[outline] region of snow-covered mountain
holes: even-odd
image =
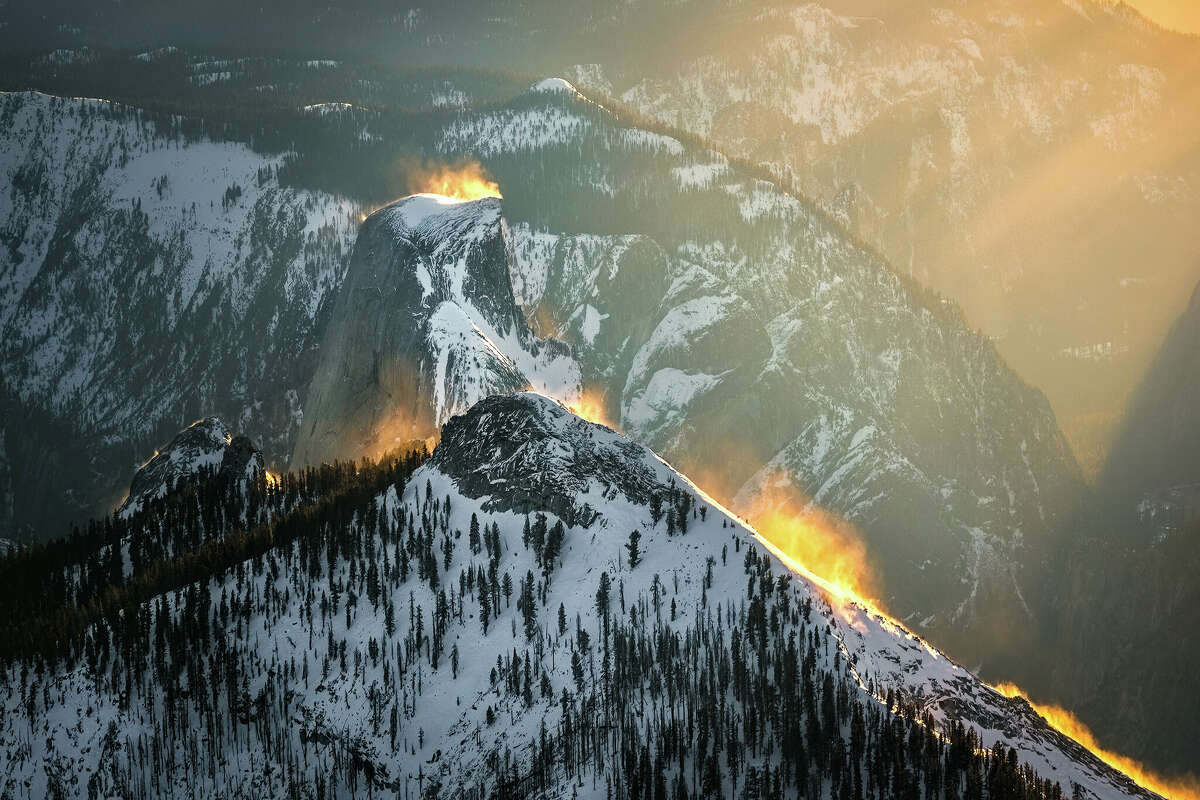
[[[374,213],[362,224],[347,273],[329,320],[312,384],[305,403],[306,417],[292,459],[298,467],[339,457],[352,459],[437,434],[442,422],[488,395],[532,387],[567,399],[579,395],[579,370],[563,343],[535,338],[512,295],[500,203],[495,197],[467,203],[438,195],[422,194],[403,199]]]
[[[299,426],[300,400],[311,374],[321,312],[339,286],[358,220],[357,204],[322,193],[282,187],[276,176],[286,157],[263,155],[240,143],[209,139],[185,119],[144,115],[135,109],[97,100],[64,99],[28,92],[0,95],[0,240],[0,468],[2,525],[24,537],[64,531],[68,522],[107,512],[121,500],[122,486],[114,480],[187,422],[210,412],[261,434],[268,459],[286,459]]]
[[[1177,233],[1200,210],[1200,99],[1194,78],[1195,38],[1157,28],[1134,9],[1139,4],[1064,0],[990,0],[977,2],[822,0],[790,3],[746,2],[717,10],[693,3],[680,21],[662,25],[662,44],[645,55],[600,47],[564,74],[587,91],[599,92],[665,123],[699,134],[731,156],[745,157],[788,177],[897,266],[958,302],[1025,378],[1046,391],[1082,459],[1098,469],[1110,433],[1172,315],[1184,308],[1200,250],[1192,238]]]
[[[768,181],[766,174],[701,146],[616,115],[555,79],[499,101],[394,117],[382,110],[275,118],[246,128],[295,143],[295,153],[267,157],[199,131],[243,129],[138,112],[109,103],[7,95],[16,125],[4,152],[18,190],[7,225],[24,270],[43,277],[5,297],[12,331],[3,366],[7,419],[37,420],[6,433],[2,458],[14,520],[54,520],[117,506],[124,487],[102,485],[187,421],[212,412],[241,430],[260,430],[267,463],[305,463],[332,454],[354,457],[433,432],[441,419],[491,391],[530,386],[570,400],[578,376],[587,403],[745,509],[769,494],[804,512],[812,501],[859,527],[881,579],[880,598],[899,616],[976,665],[1017,651],[995,631],[1019,634],[1038,616],[1045,558],[1064,509],[1072,507],[1080,478],[1045,398],[1022,382],[952,305],[905,279],[812,204]],[[329,152],[391,169],[399,146],[434,154],[445,164],[483,158],[505,198],[448,206],[429,198],[404,201],[370,217],[347,268],[356,205],[316,188]],[[105,255],[83,259],[75,248],[38,250],[33,202],[64,204],[66,196],[87,198],[99,212],[62,218],[59,242],[86,241]],[[67,182],[97,174],[86,192],[43,191],[20,175],[43,172]],[[246,165],[243,177],[203,172],[208,159]],[[56,486],[75,493],[76,506],[35,502]],[[122,290],[95,297],[97,275],[109,275]],[[58,467],[66,452],[86,454],[86,462]],[[89,152],[95,171],[65,164]],[[193,197],[188,171],[205,175]]]
[[[133,594],[164,575],[189,575],[179,559],[122,568],[108,596],[142,597],[118,614],[92,616],[69,636],[45,643],[57,656],[35,671],[10,637],[0,702],[0,790],[13,797],[138,795],[175,796],[349,797],[409,791],[423,797],[473,797],[500,794],[629,798],[670,791],[707,796],[898,796],[917,790],[938,798],[985,790],[992,797],[1151,797],[1043,722],[1025,702],[1006,698],[903,628],[788,565],[762,539],[649,450],[535,393],[488,397],[447,422],[434,455],[422,467],[411,461],[285,476],[242,503],[240,493],[185,492],[157,510],[189,523],[166,534],[186,542],[195,528],[209,573],[180,579],[163,594]],[[50,587],[63,575],[94,581],[108,549],[164,531],[149,514],[109,530],[93,554],[75,552],[60,563],[30,557],[46,574],[29,575],[29,565],[0,560],[0,569]],[[242,507],[242,514],[219,514],[213,503]]]
[[[505,106],[462,110],[436,136],[448,160],[469,152],[485,155],[504,192],[502,225],[492,217],[496,200],[474,205],[473,215],[490,220],[488,240],[504,239],[477,251],[480,258],[506,259],[515,298],[538,335],[570,342],[588,400],[632,438],[656,449],[744,510],[810,509],[809,503],[840,513],[861,529],[883,582],[880,592],[896,614],[942,642],[955,642],[975,665],[1014,651],[1011,642],[996,640],[994,630],[1021,631],[1037,616],[1045,562],[1064,509],[1071,508],[1080,485],[1077,469],[1045,399],[1010,370],[987,339],[969,328],[953,305],[907,281],[813,206],[717,153],[624,121],[582,96],[564,81],[543,81]],[[356,334],[349,360],[333,351],[332,364],[363,362],[359,372],[369,380],[373,338]],[[429,231],[427,247],[454,248],[447,227]],[[363,395],[350,383],[333,385],[352,409]],[[514,363],[524,356],[488,336]],[[411,265],[402,241],[397,260]]]
[[[212,473],[224,473],[247,482],[255,481],[264,474],[265,468],[262,454],[246,436],[235,436],[222,421],[214,416],[197,421],[179,433],[160,451],[137,470],[130,484],[129,494],[116,511],[119,516],[127,518],[141,510],[150,501],[160,499],[173,489],[185,482],[193,481]]]
[[[186,47],[253,47],[268,38],[321,88],[305,104],[410,103],[418,99],[371,69],[347,92],[329,79],[352,61],[484,65],[533,74],[563,75],[588,91],[710,140],[726,153],[766,165],[789,178],[902,269],[957,301],[1027,379],[1047,391],[1083,461],[1099,468],[1108,433],[1166,325],[1160,311],[1181,311],[1199,251],[1190,238],[1172,235],[1196,215],[1200,195],[1193,37],[1162,29],[1135,11],[1137,4],[1094,0],[924,0],[716,1],[638,0],[621,4],[540,0],[451,0],[441,3],[362,3],[331,16],[324,0],[302,0],[250,9],[231,1],[164,12],[153,0],[108,0],[88,7],[8,8],[0,33],[12,52],[44,46],[23,73],[39,76],[93,72],[124,45],[156,95],[212,98],[227,88],[265,101],[301,83],[275,59],[210,53],[189,59]],[[471,106],[478,92],[451,79],[444,87],[421,86],[419,103],[450,109]],[[163,87],[162,71],[186,67],[182,86]],[[124,81],[135,72],[131,65],[113,71]]]

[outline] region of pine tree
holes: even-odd
[[[489,618],[491,614],[490,605],[490,592],[485,582],[481,579],[478,584],[478,596],[480,607],[480,618],[484,635],[488,633]]]
[[[469,544],[472,554],[477,555],[480,551],[481,547],[480,542],[480,532],[478,519],[476,513],[473,512],[470,520],[469,531]]]
[[[534,578],[531,570],[522,581],[518,604],[522,613],[527,640],[532,640],[537,633],[536,610],[536,605],[534,597]]]
[[[601,575],[599,581],[599,585],[596,595],[596,608],[606,625],[609,614],[610,602],[610,592],[611,582],[608,574],[605,570]]]
[[[628,544],[626,546],[628,553],[630,568],[636,568],[641,559],[641,554],[639,550],[639,544],[641,536],[640,531],[635,530],[630,533]]]
[[[579,692],[583,691],[584,672],[579,649],[572,652],[571,664],[572,674]]]

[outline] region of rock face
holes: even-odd
[[[252,481],[265,470],[262,454],[246,436],[235,436],[221,420],[215,417],[208,417],[197,421],[179,433],[136,472],[131,482],[128,495],[117,511],[120,516],[127,518],[141,510],[148,501],[163,497],[169,491],[185,482],[196,480],[208,473],[219,473]]]
[[[593,506],[615,491],[640,504],[648,504],[652,495],[666,491],[644,449],[606,427],[592,424],[555,406],[554,400],[531,392],[485,398],[470,409],[469,413],[451,418],[443,429],[441,442],[433,453],[432,463],[447,474],[454,475],[460,492],[471,499],[488,498],[483,509],[525,512],[537,509],[550,511],[569,524],[587,527],[597,516]],[[503,483],[504,492],[495,491]]]
[[[378,210],[363,223],[340,295],[333,309],[306,404],[305,420],[292,461],[295,466],[382,452],[404,442],[434,436],[443,422],[482,398],[531,386],[561,396],[578,392],[579,372],[564,344],[535,338],[515,302],[509,278],[507,246],[497,198],[461,202],[435,195],[415,195]]]

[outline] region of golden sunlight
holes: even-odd
[[[1098,743],[1090,729],[1069,711],[1057,706],[1035,703],[1018,687],[1010,683],[1002,683],[992,688],[1006,697],[1024,699],[1038,715],[1054,728],[1083,746],[1105,763],[1126,775],[1141,787],[1159,794],[1168,800],[1200,800],[1200,785],[1193,779],[1169,779],[1156,774],[1134,759],[1107,750]]]
[[[794,486],[784,480],[768,479],[744,515],[766,543],[790,565],[799,565],[805,573],[817,577],[820,584],[840,600],[856,602],[869,610],[882,614],[881,593],[878,579],[870,563],[866,547],[859,534],[851,524],[831,513],[818,508]]]
[[[410,189],[415,193],[431,193],[445,196],[458,201],[472,201],[487,197],[502,198],[497,182],[491,179],[481,164],[477,162],[466,162],[462,164],[434,166],[420,171],[413,177]]]
[[[891,620],[879,601],[879,582],[869,562],[865,545],[852,524],[816,507],[795,487],[782,478],[770,478],[764,481],[757,499],[745,514],[760,540],[788,567],[808,578],[827,592],[831,605],[849,620],[849,609],[854,605],[862,606],[869,612]],[[1080,744],[1105,763],[1123,773],[1140,786],[1171,800],[1200,800],[1200,786],[1192,777],[1173,779],[1157,775],[1138,761],[1103,748],[1089,729],[1070,712],[1058,706],[1033,703],[1021,689],[1010,683],[1003,683],[993,689],[1008,697],[1022,697],[1052,727]]]
[[[431,453],[440,440],[440,431],[431,422],[420,415],[414,416],[406,410],[396,410],[372,424],[367,446],[362,454],[375,461],[389,452],[415,450],[423,445]]]
[[[604,404],[601,395],[591,390],[583,390],[577,399],[564,403],[569,410],[576,415],[590,422],[606,426],[615,431],[620,431],[618,425],[607,417]]]
[[[1126,0],[1128,4],[1163,27],[1186,33],[1200,33],[1200,5],[1192,0]]]

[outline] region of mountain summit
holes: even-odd
[[[117,510],[118,515],[126,518],[140,511],[149,501],[161,498],[182,483],[199,480],[205,472],[215,473],[219,472],[246,481],[254,481],[266,472],[262,454],[247,437],[234,435],[218,417],[208,417],[197,421],[174,437],[170,443],[139,468],[132,479],[128,495]]]
[[[342,289],[334,306],[305,406],[305,418],[292,461],[295,466],[382,451],[409,441],[434,436],[445,420],[486,396],[531,386],[560,395],[579,392],[579,372],[564,344],[535,338],[514,300],[508,269],[508,246],[497,197],[462,202],[441,195],[421,194],[403,198],[373,213],[362,224]]]

